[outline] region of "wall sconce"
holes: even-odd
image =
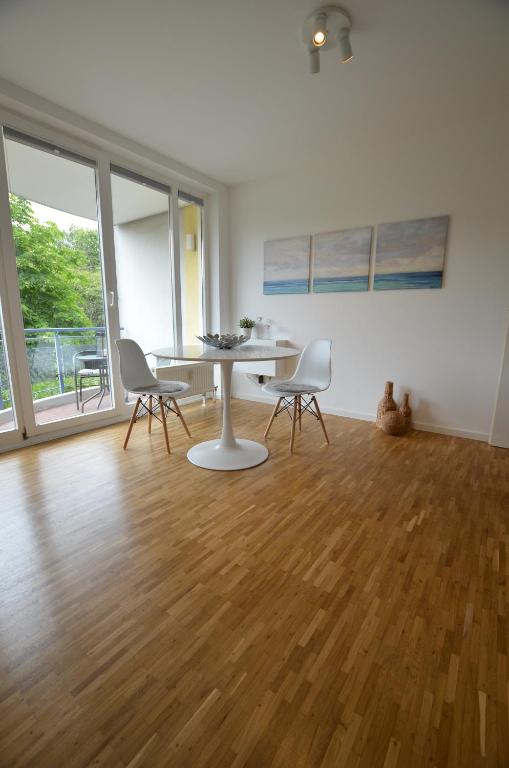
[[[339,46],[342,64],[352,61],[353,53],[350,40],[351,20],[349,15],[341,6],[327,5],[317,9],[306,18],[303,27],[303,39],[309,53],[309,66],[311,74],[320,73],[320,52]]]
[[[191,233],[192,234],[186,234],[185,237],[185,250],[188,251],[195,251],[197,250],[196,245],[196,235]]]

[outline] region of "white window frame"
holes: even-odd
[[[179,191],[204,199],[203,219],[207,216],[210,188],[192,182],[184,183],[181,176],[147,158],[141,158],[123,150],[121,146],[103,147],[99,136],[96,144],[43,123],[10,111],[0,105],[0,300],[4,317],[4,341],[8,366],[11,376],[11,394],[17,418],[16,430],[0,433],[0,451],[23,446],[125,420],[130,417],[132,407],[124,401],[114,340],[120,336],[118,309],[111,186],[111,165],[118,166],[171,188],[169,219],[173,279],[175,338],[177,345],[182,343],[182,334],[178,199]],[[9,192],[4,147],[3,130],[4,126],[23,133],[29,137],[53,144],[62,149],[89,159],[96,164],[96,186],[98,206],[98,224],[102,248],[103,275],[105,299],[105,315],[114,406],[110,409],[40,425],[36,424],[33,411],[30,379],[24,334],[24,326],[19,299],[19,291],[8,196]],[[207,260],[206,233],[208,227],[203,225],[203,288],[205,297],[209,296]],[[208,324],[208,301],[204,300],[204,319]],[[113,307],[105,298],[112,295],[115,299]]]

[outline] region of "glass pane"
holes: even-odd
[[[203,334],[203,275],[202,252],[202,206],[179,199],[179,218],[181,266],[182,324],[183,344],[197,344],[196,336]]]
[[[134,339],[146,354],[157,348],[172,346],[174,342],[172,260],[170,240],[169,215],[169,195],[151,187],[116,174],[111,173],[119,316],[122,337]],[[149,365],[156,360],[148,356]]]
[[[12,401],[9,371],[7,365],[7,355],[6,355],[1,308],[0,309],[0,432],[7,432],[16,428],[15,416]]]
[[[110,381],[106,334],[101,250],[98,226],[95,168],[8,138],[5,142],[10,195],[11,217],[25,330],[25,339],[30,371],[35,422],[41,424],[111,408]]]

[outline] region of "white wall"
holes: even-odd
[[[508,322],[505,346],[501,367],[500,376],[490,438],[490,443],[500,447],[509,448],[509,324]]]
[[[205,266],[207,298],[207,316],[208,328],[223,332],[227,330],[231,312],[231,300],[230,262],[228,194],[223,189],[208,196],[206,214],[205,230],[206,258]]]
[[[437,113],[435,130],[420,136],[394,131],[384,137],[377,124],[367,125],[365,131],[346,146],[339,141],[334,153],[309,167],[304,159],[300,168],[290,175],[236,186],[230,192],[232,271],[232,328],[241,315],[269,317],[278,325],[278,335],[301,345],[315,337],[333,337],[333,381],[330,390],[321,396],[324,411],[372,419],[386,379],[394,380],[396,393],[409,390],[416,422],[427,427],[487,439],[491,421],[503,347],[506,313],[509,306],[509,114],[501,112],[476,118],[461,119],[443,126]],[[263,244],[266,239],[437,215],[451,214],[443,289],[285,296],[263,296]],[[235,395],[258,398],[262,392],[238,373],[235,378]],[[401,103],[391,108],[405,110]]]
[[[172,346],[173,338],[171,260],[169,240],[168,213],[152,216],[124,224],[115,226],[115,248],[117,267],[117,278],[120,324],[123,329],[122,336],[135,339],[145,352],[158,347]]]

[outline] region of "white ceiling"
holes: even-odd
[[[12,140],[7,139],[5,143],[9,188],[11,192],[27,199],[69,214],[97,221],[97,206],[95,172],[91,167]],[[168,196],[164,193],[116,175],[111,175],[114,224],[121,224],[168,211]]]
[[[29,200],[65,213],[91,220],[97,221],[97,204],[95,172],[92,167],[7,138],[5,144],[9,191]],[[168,195],[163,192],[113,173],[111,177],[113,217],[114,225],[123,224],[162,213],[169,213]],[[189,203],[179,198],[178,203],[179,208],[185,207]]]
[[[446,120],[462,120],[497,108],[509,91],[509,3],[505,0],[343,0],[353,19],[352,41],[355,57],[351,64],[340,65],[333,51],[323,55],[321,75],[311,76],[300,36],[302,20],[320,2],[309,0],[77,0],[0,0],[0,75],[10,81],[229,184],[290,171],[330,152],[347,151],[350,139],[368,136],[376,124],[381,139],[387,133],[424,131]]]

